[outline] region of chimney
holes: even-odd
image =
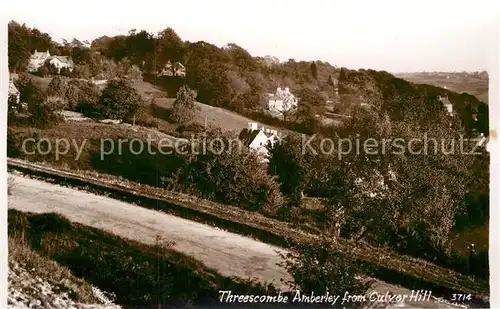
[[[259,129],[257,127],[257,123],[253,122],[249,122],[248,125],[248,130],[253,131],[251,130],[255,130]]]

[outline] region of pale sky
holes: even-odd
[[[156,33],[167,27],[172,27],[183,40],[196,41],[202,40],[220,46],[233,42],[245,48],[254,56],[272,55],[284,60],[291,58],[298,60],[318,60],[327,61],[334,65],[352,68],[369,68],[394,72],[423,71],[465,71],[489,70],[493,56],[498,58],[498,28],[500,1],[492,0],[417,0],[396,1],[382,0],[302,0],[254,0],[248,1],[232,0],[181,0],[177,1],[157,0],[126,1],[106,0],[67,1],[47,0],[41,1],[9,0],[5,16],[50,34],[53,39],[60,42],[62,38],[88,40],[104,35],[126,34],[130,29],[145,30]]]

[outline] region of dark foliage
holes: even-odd
[[[123,80],[113,80],[108,82],[99,99],[95,112],[99,116],[105,118],[121,120],[128,116],[135,114],[139,108],[141,103],[141,98],[135,89],[127,82]]]
[[[67,267],[77,276],[102,289],[117,295],[116,303],[128,306],[150,307],[154,305],[184,305],[192,301],[214,301],[218,296],[218,289],[244,293],[273,293],[273,289],[268,290],[262,286],[233,280],[214,273],[188,257],[177,253],[169,249],[169,243],[159,238],[154,246],[143,245],[117,237],[93,228],[71,223],[67,219],[53,213],[37,215],[26,214],[13,210],[9,210],[9,235],[25,237],[33,249]]]

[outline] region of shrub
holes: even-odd
[[[328,293],[335,295],[344,295],[346,291],[350,294],[361,295],[365,294],[370,286],[371,282],[367,281],[361,281],[362,268],[348,257],[340,253],[334,249],[330,241],[324,239],[314,243],[306,244],[296,247],[294,251],[280,255],[286,260],[283,264],[287,270],[292,276],[294,282],[288,282],[291,287],[299,290],[304,294],[314,293],[316,295],[322,295]],[[361,306],[361,303],[350,303],[349,306]]]
[[[68,82],[65,93],[65,96],[69,104],[69,109],[76,111],[81,112],[90,117],[94,112],[95,107],[99,98],[99,92],[97,88],[93,83],[76,79],[72,79]]]
[[[177,97],[173,105],[172,112],[170,117],[173,122],[180,123],[185,123],[193,120],[196,114],[195,99],[196,95],[194,91],[187,86],[183,86],[177,93]]]
[[[241,144],[239,145],[227,136],[222,136],[217,133],[207,132],[206,142],[206,152],[199,149],[187,149],[188,155],[186,163],[180,167],[172,178],[165,180],[168,188],[179,186],[185,191],[194,191],[207,198],[226,204],[234,205],[251,210],[259,210],[264,207],[268,212],[279,208],[283,202],[276,179],[267,173],[265,165],[261,162],[259,157]],[[223,141],[223,148],[217,148],[217,141]]]
[[[204,126],[198,123],[192,123],[188,124],[182,124],[175,130],[179,133],[195,133],[195,134],[204,132],[206,129]]]
[[[127,82],[123,80],[113,80],[107,83],[106,89],[104,89],[96,107],[96,114],[104,118],[123,120],[125,117],[133,115],[137,112],[141,104],[141,97],[133,87]]]
[[[43,102],[35,101],[28,105],[28,109],[30,113],[30,121],[33,126],[41,128],[47,128],[57,124],[62,120],[62,116],[57,113],[60,109],[61,105],[59,100],[52,101],[50,98],[48,101]]]

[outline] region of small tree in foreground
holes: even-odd
[[[328,293],[332,295],[343,295],[347,292],[352,295],[362,295],[366,293],[372,281],[362,279],[362,271],[360,266],[347,254],[338,252],[334,247],[332,241],[324,239],[319,241],[306,244],[302,244],[293,251],[285,254],[280,254],[284,260],[283,265],[293,278],[293,282],[287,282],[294,290],[298,289],[305,295],[309,295],[313,293],[316,295],[322,295]],[[357,305],[354,303],[350,303],[349,307]]]
[[[134,115],[137,111],[139,109],[141,100],[140,96],[134,88],[127,82],[123,80],[113,80],[108,83],[106,88],[103,91],[98,103],[96,110],[97,115],[105,118],[121,120],[127,116]]]
[[[184,123],[192,121],[194,119],[196,111],[195,102],[196,93],[186,85],[179,89],[176,99],[173,105],[171,116],[172,121],[179,123]]]

